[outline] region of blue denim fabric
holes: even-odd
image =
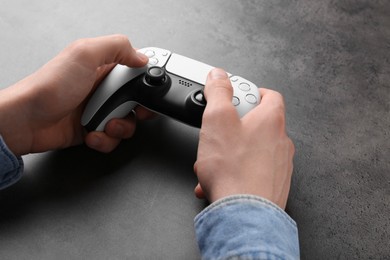
[[[280,208],[271,202],[260,197],[249,195],[234,195],[215,202],[202,211],[195,219],[195,229],[200,251],[203,259],[299,259],[299,248],[298,233],[296,223]]]
[[[18,181],[21,177],[23,172],[23,168],[24,166],[23,161],[21,157],[16,157],[8,148],[4,142],[3,138],[0,135],[0,190],[5,188],[13,184]]]

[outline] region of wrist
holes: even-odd
[[[0,91],[0,134],[11,152],[18,156],[29,153],[29,148],[31,145],[31,126],[29,122],[31,108],[29,100],[28,87],[23,86],[22,82],[18,82],[18,83]]]

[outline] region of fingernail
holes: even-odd
[[[224,70],[217,68],[213,68],[215,69],[211,70],[210,74],[209,74],[211,79],[225,79],[229,76],[227,74]]]

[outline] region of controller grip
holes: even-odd
[[[88,124],[84,127],[86,127],[88,131],[104,131],[105,126],[111,119],[116,118],[123,118],[127,115],[134,109],[137,104],[136,102],[132,101],[126,101],[118,106],[110,112],[108,114],[103,111],[98,111]]]

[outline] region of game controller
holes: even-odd
[[[200,127],[206,103],[203,92],[208,74],[214,67],[161,48],[151,47],[137,50],[150,58],[147,65],[141,68],[130,68],[126,66],[118,65],[107,75],[90,99],[82,115],[81,124],[89,131],[103,131],[107,122],[113,118],[123,118],[128,114],[138,105],[142,105],[148,109],[175,119],[182,122],[195,127]],[[228,73],[233,89],[233,97],[232,102],[241,118],[261,101],[257,86],[251,82],[239,76],[234,76]]]

